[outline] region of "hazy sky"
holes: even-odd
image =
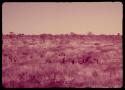
[[[85,34],[90,31],[96,34],[115,34],[118,32],[122,33],[122,29],[123,7],[122,3],[118,2],[76,2],[68,3],[70,2],[64,3],[65,2],[57,3],[55,2],[51,3],[43,2],[39,3],[35,2],[23,2],[18,2],[16,3],[12,2],[7,2],[2,5],[2,28],[3,34],[10,33],[8,32],[13,32],[17,34],[19,33],[30,34],[39,34],[44,33],[59,34],[63,34],[73,32],[79,34]]]

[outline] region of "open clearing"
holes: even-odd
[[[55,36],[50,35],[42,36],[34,36],[25,36],[27,35],[19,36],[5,36],[4,34],[3,38],[2,53],[2,83],[5,88],[41,88],[46,87],[44,88],[57,87],[65,87],[84,88],[88,87],[93,88],[113,88],[122,87],[123,74],[122,67],[123,69],[122,62],[122,37],[120,36],[105,35],[101,36],[102,35],[86,36],[78,35],[72,36],[74,35],[64,36]]]

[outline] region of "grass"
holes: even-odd
[[[106,36],[104,36],[109,38],[106,41],[103,35],[103,37],[99,36],[94,36],[94,40],[92,37],[84,37],[84,39],[80,38],[77,38],[77,36],[68,36],[71,38],[67,39],[65,38],[67,37],[60,38],[61,36],[60,37],[56,37],[56,39],[50,39],[46,37],[45,39],[40,39],[39,37],[25,38],[24,40],[21,36],[22,39],[4,38],[3,37],[2,58],[2,83],[5,88],[32,88],[36,87],[37,88],[41,88],[46,87],[44,88],[57,87],[55,88],[64,87],[85,88],[89,87],[91,88],[100,87],[104,88],[111,87],[117,88],[115,87],[122,87],[122,78],[123,80],[122,71],[122,54],[119,52],[122,52],[122,39],[117,36],[115,36],[116,40],[120,43],[112,44],[116,42],[111,38],[113,37]],[[34,41],[31,40],[35,38]],[[35,43],[33,44],[31,46],[31,43]]]

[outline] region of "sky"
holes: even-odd
[[[13,32],[16,34],[22,33],[25,34],[68,34],[71,32],[73,32],[77,34],[86,34],[89,32],[91,32],[95,34],[116,34],[119,32],[121,35],[122,33],[122,29],[123,9],[123,4],[120,2],[6,2],[2,4],[2,33],[4,34],[8,34],[9,32]]]

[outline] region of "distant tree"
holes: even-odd
[[[19,34],[17,35],[25,35],[21,33]]]
[[[117,36],[120,36],[120,33],[117,33]]]
[[[88,32],[88,35],[93,35],[93,33],[92,32]]]
[[[10,35],[14,35],[14,32],[10,32]]]
[[[10,32],[9,35],[10,38],[13,38],[17,35],[13,32]]]
[[[76,34],[74,32],[70,32],[71,36],[72,35]]]

